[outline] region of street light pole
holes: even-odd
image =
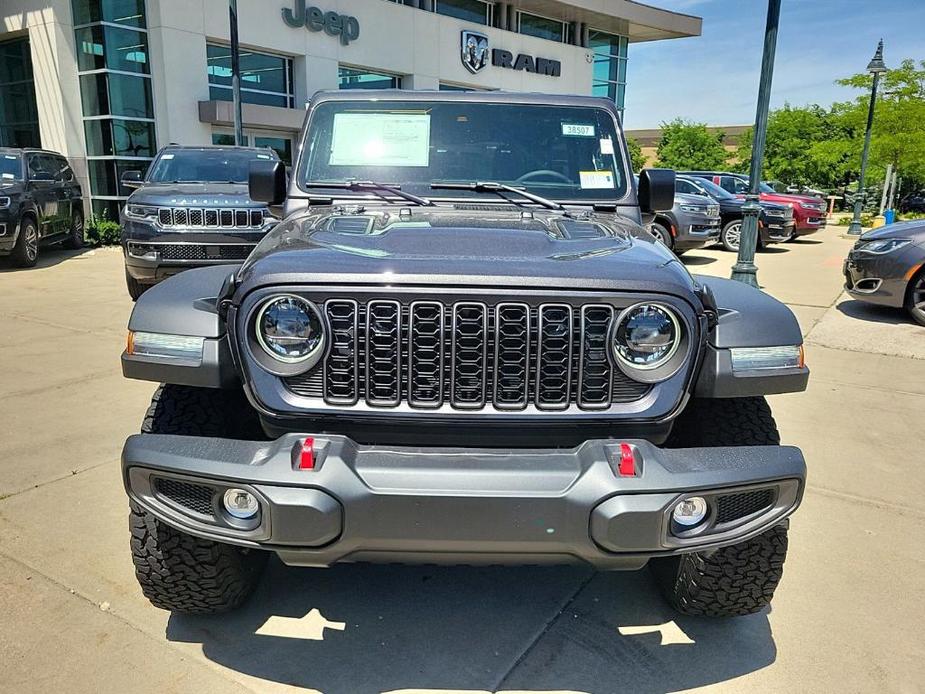
[[[869,149],[879,76],[887,70],[883,58],[883,42],[881,38],[874,56],[867,67],[867,71],[873,75],[872,85],[861,164],[857,196],[855,200],[852,220],[847,233],[851,235],[859,235],[863,232],[860,220],[863,205],[865,201],[865,177],[868,160]]]
[[[240,56],[238,35],[237,0],[229,0],[230,41],[231,47],[232,93],[234,120],[235,142],[237,146],[244,146],[241,97],[240,90]]]
[[[780,12],[781,0],[769,0],[768,8],[753,141],[748,190],[743,207],[743,218],[736,265],[732,269],[731,278],[758,288],[757,277],[757,267],[754,262],[758,236],[758,220],[761,209],[759,188],[769,112],[769,104]]]

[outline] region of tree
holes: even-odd
[[[646,164],[646,158],[642,152],[640,143],[634,138],[627,138],[627,148],[628,148],[631,160],[631,168],[633,172],[638,173]]]
[[[658,166],[680,170],[701,169],[721,169],[726,167],[728,154],[723,145],[724,132],[711,133],[703,123],[696,123],[678,118],[670,122],[661,123],[661,137],[657,150]]]

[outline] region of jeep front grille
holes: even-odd
[[[362,403],[373,408],[390,408],[406,404],[414,408],[433,409],[449,406],[459,410],[478,410],[489,407],[499,410],[522,410],[530,406],[543,410],[564,410],[574,406],[587,410],[605,410],[615,403],[635,402],[647,394],[650,386],[632,380],[610,364],[608,334],[616,311],[610,304],[587,304],[580,306],[552,303],[534,307],[518,302],[486,303],[466,301],[450,304],[432,300],[403,303],[387,299],[359,303],[350,299],[329,299],[323,305],[330,329],[330,350],[322,365],[308,373],[283,379],[288,389],[299,396],[322,399],[331,406],[352,406]]]
[[[263,209],[202,208],[170,207],[160,207],[158,211],[158,223],[163,227],[202,228],[259,228],[263,226],[265,217]]]

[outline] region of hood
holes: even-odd
[[[238,279],[247,291],[258,286],[308,282],[331,283],[380,283],[392,285],[557,287],[575,289],[614,289],[667,292],[689,298],[693,291],[693,279],[679,260],[634,222],[614,215],[565,216],[561,212],[475,204],[441,208],[414,207],[401,210],[395,207],[358,211],[347,208],[318,208],[283,221],[263,239],[239,271]]]
[[[23,182],[19,180],[0,180],[0,194],[7,195],[11,195],[21,193],[24,188]]]
[[[675,205],[685,204],[694,205],[714,205],[718,203],[712,198],[707,196],[685,193],[677,193],[676,191],[674,199]]]
[[[814,196],[793,194],[771,193],[761,193],[762,199],[766,198],[771,201],[785,203],[820,203],[825,204],[825,201],[820,198]]]
[[[150,183],[142,186],[131,194],[127,202],[140,204],[227,207],[256,206],[262,207],[265,205],[252,201],[248,196],[248,184],[220,183]]]
[[[911,220],[911,221],[895,223],[865,232],[859,238],[865,241],[888,238],[907,238],[916,243],[925,242],[925,220]]]

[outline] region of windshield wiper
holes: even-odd
[[[306,185],[309,187],[320,187],[344,189],[352,191],[370,191],[377,195],[384,200],[391,202],[383,192],[389,193],[421,206],[435,206],[434,202],[426,198],[421,197],[405,192],[401,191],[399,186],[380,183],[372,181],[349,181],[337,182],[309,181]]]
[[[522,188],[515,187],[504,183],[484,181],[462,183],[450,182],[437,182],[431,184],[431,189],[454,189],[471,190],[477,192],[493,192],[507,199],[503,192],[508,192],[517,194],[548,209],[565,210],[566,208],[561,204],[530,192]]]

